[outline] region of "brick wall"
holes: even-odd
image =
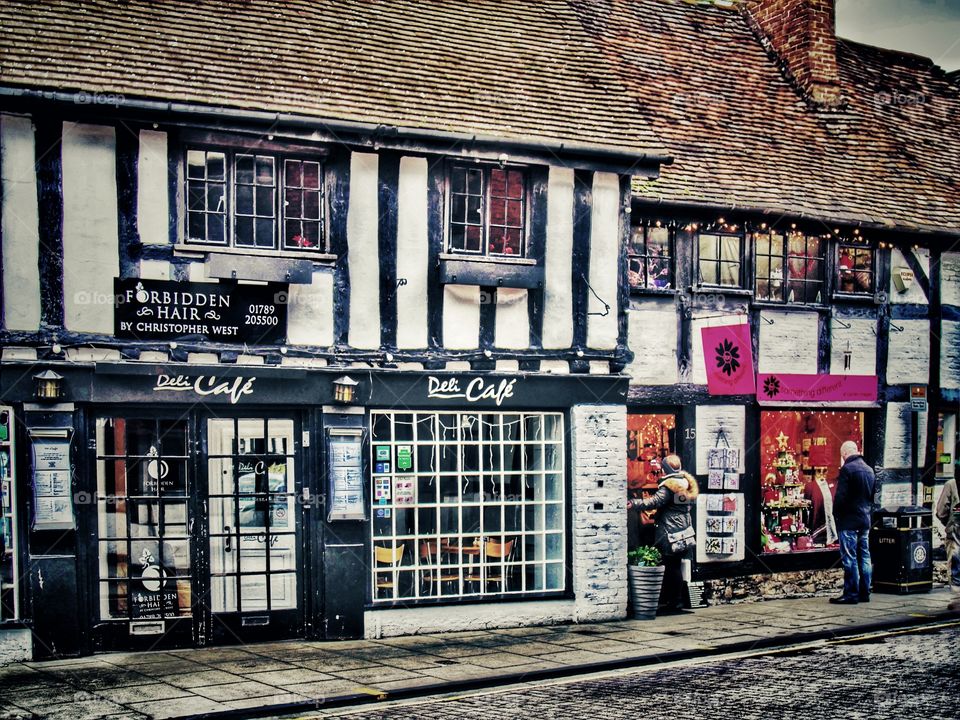
[[[841,101],[836,55],[834,0],[747,0],[747,13],[783,64],[786,72],[813,101],[825,105],[835,105]]]
[[[573,544],[571,551],[576,622],[625,618],[627,605],[627,573],[626,562],[627,540],[626,515],[626,407],[621,405],[580,405],[573,408],[571,414],[571,429]]]

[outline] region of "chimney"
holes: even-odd
[[[837,65],[834,0],[746,0],[747,13],[767,46],[778,56],[787,74],[810,100],[821,106],[834,107],[842,102]]]

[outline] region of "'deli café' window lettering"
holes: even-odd
[[[560,413],[400,412],[374,411],[371,418],[372,586],[374,603],[414,599],[534,593],[564,590],[565,537],[564,422]]]

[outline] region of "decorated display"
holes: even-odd
[[[676,420],[674,414],[629,414],[627,434],[627,465],[628,495],[629,499],[644,499],[656,492],[662,473],[660,462],[662,458],[675,452],[675,436]],[[629,523],[630,547],[652,543],[652,530],[655,520],[656,510],[639,512],[639,522],[636,513],[629,513]]]
[[[838,535],[833,515],[833,504],[840,464],[839,446],[846,440],[852,440],[861,446],[863,418],[860,412],[818,412],[781,411],[761,413],[761,544],[763,553],[788,553],[834,549],[838,547]]]

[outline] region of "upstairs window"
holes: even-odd
[[[846,294],[856,294],[873,295],[875,288],[875,251],[871,243],[859,237],[841,240],[838,245],[837,272],[837,291]]]
[[[735,288],[743,288],[743,253],[744,239],[742,234],[716,232],[718,233],[701,233],[698,238],[697,278],[700,285],[705,285]]]
[[[821,304],[824,300],[824,250],[826,243],[823,237],[794,230],[786,233],[770,230],[753,234],[756,245],[756,300],[803,304]]]
[[[261,251],[325,251],[322,164],[318,161],[256,152],[188,149],[186,160],[186,242]]]
[[[661,224],[634,226],[631,230],[630,242],[628,246],[628,276],[631,289],[661,289],[665,290],[673,288],[673,256],[670,230]]]
[[[449,244],[448,249],[452,253],[509,258],[518,258],[526,256],[526,172],[522,169],[491,166],[453,165],[450,170]]]

